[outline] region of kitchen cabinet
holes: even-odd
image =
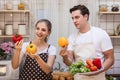
[[[25,39],[25,40],[29,40],[30,34],[30,10],[0,10],[0,32],[1,30],[0,37],[0,42],[10,41],[13,39],[11,39],[13,35],[19,33],[17,34],[22,34]]]

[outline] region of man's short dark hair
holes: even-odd
[[[70,9],[70,13],[74,12],[72,11],[80,10],[81,14],[84,16],[86,14],[87,14],[89,18],[89,11],[87,7],[83,5],[78,5],[76,6],[75,6]]]

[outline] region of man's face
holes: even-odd
[[[79,29],[83,27],[84,27],[85,24],[87,20],[88,16],[86,15],[83,16],[80,11],[81,10],[77,10],[75,11],[74,11],[71,13],[73,21],[77,29]]]

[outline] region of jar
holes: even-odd
[[[13,25],[11,24],[6,24],[6,28],[5,31],[6,35],[12,35],[13,33]]]
[[[111,11],[115,12],[119,11],[119,5],[117,4],[113,4],[111,10]]]
[[[22,2],[18,4],[18,10],[24,10],[25,8],[25,4]]]
[[[25,35],[26,33],[26,24],[18,24],[18,33],[22,35]]]
[[[102,4],[98,7],[100,7],[100,11],[103,12],[109,11],[108,10],[108,5],[104,4]]]
[[[7,2],[9,3],[6,3],[6,9],[8,10],[12,10],[13,8],[13,4],[11,2]]]

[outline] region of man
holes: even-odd
[[[69,66],[74,62],[78,62],[76,61],[82,60],[84,63],[88,58],[90,59],[94,59],[92,58],[99,57],[101,60],[103,69],[100,72],[92,74],[88,76],[80,75],[78,74],[74,75],[74,80],[105,80],[105,71],[107,70],[113,65],[114,61],[113,47],[111,41],[111,40],[108,34],[103,30],[99,28],[91,26],[88,22],[89,18],[89,11],[87,7],[83,5],[77,5],[70,9],[71,16],[75,26],[78,30],[78,32],[76,32],[70,35],[68,39],[69,41],[69,45],[61,49],[60,54],[63,58],[63,62],[67,65]]]

